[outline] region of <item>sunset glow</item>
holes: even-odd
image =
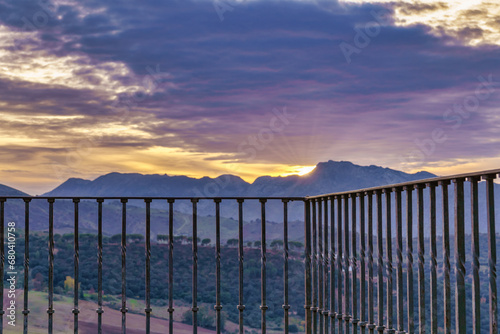
[[[231,10],[217,13],[211,0],[188,0],[161,4],[135,3],[55,1],[49,6],[0,0],[4,14],[0,19],[0,182],[33,194],[42,194],[71,177],[91,179],[110,172],[181,175],[199,178],[233,174],[251,183],[259,176],[307,175],[320,161],[344,160],[363,165],[374,164],[408,172],[424,170],[441,175],[499,167],[500,163],[500,62],[500,3],[477,0],[368,1],[252,0],[231,3]],[[387,13],[383,21],[372,13]]]

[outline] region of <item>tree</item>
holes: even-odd
[[[216,321],[215,310],[211,309],[204,305],[199,308],[197,314],[197,318],[198,326],[208,329],[212,329],[212,330],[216,329]],[[182,316],[182,323],[190,325],[192,324],[193,314],[191,310],[187,310],[189,311],[184,312]],[[221,331],[223,331],[225,326],[225,322],[226,318],[225,313],[222,313],[221,322]]]
[[[255,241],[254,243],[254,247],[258,248],[261,247],[261,241]]]
[[[206,238],[202,240],[201,243],[203,246],[206,246],[210,244],[211,240],[212,239]]]
[[[283,246],[283,241],[279,239],[276,239],[272,241],[270,245],[272,249],[273,248],[282,248]]]
[[[64,282],[64,288],[66,292],[66,293],[71,292],[73,291],[74,287],[74,279],[70,276],[66,276],[66,280]]]
[[[293,248],[298,250],[302,249],[304,245],[302,245],[304,244],[298,241],[290,241],[289,244],[290,248]]]
[[[228,239],[226,244],[229,246],[234,247],[238,245],[238,239]]]
[[[168,241],[169,237],[169,235],[159,234],[157,236],[157,241],[159,242],[163,242]]]
[[[139,242],[143,240],[144,238],[145,237],[141,234],[128,234],[127,236],[127,240],[129,240],[129,242]]]

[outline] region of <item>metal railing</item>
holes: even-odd
[[[303,197],[288,197],[284,198],[268,197],[231,197],[199,198],[181,197],[177,198],[163,197],[144,198],[140,197],[97,197],[0,197],[0,276],[3,277],[5,273],[5,212],[6,203],[13,200],[23,200],[25,213],[24,232],[25,243],[23,272],[24,276],[23,291],[24,295],[23,316],[23,333],[29,333],[29,288],[30,266],[30,204],[35,201],[45,201],[48,206],[48,321],[47,329],[49,334],[54,332],[53,316],[55,311],[54,306],[54,204],[58,201],[72,201],[74,206],[74,285],[73,332],[78,334],[79,314],[79,271],[80,267],[79,218],[79,206],[82,201],[96,201],[98,205],[97,211],[98,241],[97,264],[98,281],[97,298],[97,333],[103,334],[103,202],[111,200],[119,200],[121,205],[121,332],[126,333],[127,323],[127,202],[140,200],[145,202],[145,310],[145,332],[149,334],[151,330],[151,314],[153,310],[151,305],[151,206],[153,202],[168,202],[169,222],[160,222],[168,225],[168,262],[168,290],[169,334],[174,333],[174,302],[173,298],[175,286],[174,277],[174,204],[179,201],[190,201],[192,206],[192,322],[193,334],[198,332],[197,314],[199,310],[198,299],[198,237],[198,202],[203,201],[210,201],[214,203],[216,236],[215,245],[215,268],[216,302],[214,306],[216,313],[216,332],[221,334],[221,224],[220,205],[222,201],[235,202],[238,206],[238,254],[239,276],[239,303],[237,307],[239,314],[239,332],[244,333],[244,313],[245,307],[243,297],[244,286],[243,275],[244,266],[243,211],[245,201],[256,201],[260,202],[261,232],[260,256],[261,260],[261,331],[266,334],[266,313],[267,307],[266,278],[266,202],[271,201],[280,201],[283,207],[283,220],[284,288],[284,306],[285,332],[288,332],[289,325],[288,282],[288,204],[292,201],[304,201]],[[2,316],[0,316],[0,333],[3,333],[3,317],[5,313],[3,299],[3,278],[0,284],[0,308]]]
[[[424,332],[465,333],[498,332],[496,252],[494,181],[500,170],[480,172],[443,177],[345,192],[307,197],[305,203],[305,257],[306,333],[367,333],[407,333]],[[484,212],[487,227],[488,271],[488,298],[489,328],[481,328],[481,302],[479,218]],[[466,242],[465,225],[466,221],[471,223],[471,250],[467,260],[472,260],[470,281],[472,291],[466,291]],[[478,183],[485,180],[485,207],[480,211]],[[466,183],[470,183],[470,219],[465,215],[466,209],[464,187]],[[417,233],[416,282],[417,296],[414,292],[414,234],[415,229]],[[453,233],[450,229],[450,218],[449,187],[453,183]],[[442,254],[439,258],[437,251],[437,223],[441,226]],[[442,299],[438,299],[438,266],[442,269]],[[454,278],[452,277],[451,250],[454,250]],[[440,207],[437,203],[437,190],[441,200]],[[393,245],[396,249],[396,260],[393,259]],[[452,285],[455,292],[455,299],[451,297]],[[472,307],[472,317],[467,312],[468,307]],[[406,226],[406,238],[403,240],[403,230]],[[439,220],[437,216],[437,206],[441,212]],[[454,317],[451,305],[454,301],[455,306]],[[450,233],[454,241],[450,244]],[[373,248],[375,238],[377,249]],[[415,194],[417,202],[412,201]]]
[[[500,170],[493,170],[424,180],[345,192],[306,197],[215,197],[211,198],[131,197],[0,197],[0,275],[5,275],[5,208],[11,200],[24,200],[24,276],[23,333],[29,333],[30,221],[30,205],[35,201],[45,201],[48,207],[48,333],[54,333],[54,204],[59,201],[72,201],[74,208],[73,230],[74,234],[74,268],[73,331],[78,334],[79,312],[80,241],[80,205],[84,200],[97,203],[97,321],[97,333],[103,333],[103,204],[108,200],[121,201],[121,333],[127,333],[127,202],[139,200],[145,202],[145,248],[144,252],[145,268],[145,332],[150,334],[151,328],[151,204],[159,202],[168,203],[168,221],[160,222],[168,225],[168,282],[169,333],[174,333],[174,211],[177,201],[191,202],[192,232],[192,301],[191,305],[193,334],[198,332],[198,290],[198,205],[200,201],[212,202],[215,222],[215,296],[216,332],[221,334],[221,202],[231,202],[238,206],[238,306],[238,326],[240,334],[245,332],[244,321],[244,205],[248,200],[260,203],[260,253],[261,333],[266,333],[267,290],[266,279],[267,244],[266,235],[266,203],[271,200],[282,204],[283,240],[283,305],[284,333],[288,333],[290,312],[289,295],[289,203],[295,201],[304,202],[304,246],[305,333],[407,333],[424,332],[465,333],[471,328],[475,334],[485,330],[498,334],[494,181]],[[486,217],[488,252],[488,298],[489,328],[481,328],[481,297],[480,264],[480,218]],[[470,222],[471,249],[468,255],[471,261],[471,291],[467,291],[465,221]],[[0,285],[0,334],[3,330],[4,300],[4,283],[2,278]],[[479,203],[479,182],[485,180],[485,204],[482,212]],[[470,185],[470,219],[466,218],[465,183]],[[438,293],[438,270],[442,271],[443,288]],[[417,235],[416,269],[414,263],[414,231]],[[437,250],[438,235],[441,239],[442,251],[440,257]],[[450,213],[449,196],[453,194],[453,209]],[[466,307],[472,305],[472,316],[468,315]],[[454,250],[454,270],[450,267]],[[452,287],[456,298],[451,297]],[[448,190],[453,182],[453,192]],[[451,217],[455,223],[450,227]]]

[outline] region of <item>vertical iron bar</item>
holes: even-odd
[[[473,277],[472,288],[472,308],[473,334],[481,334],[480,299],[480,282],[479,271],[480,267],[479,256],[479,211],[478,188],[478,182],[481,177],[472,177],[467,179],[470,183],[471,193],[471,232],[472,242],[471,246],[472,252],[472,263],[473,261],[472,270]]]
[[[317,225],[318,231],[318,252],[317,254],[318,258],[317,262],[319,271],[318,276],[318,296],[319,301],[318,305],[319,327],[319,333],[323,334],[324,327],[323,308],[323,294],[324,288],[323,283],[324,285],[323,276],[323,242],[322,237],[323,239],[322,222],[322,199],[317,199],[318,214],[317,219],[318,227]]]
[[[338,251],[337,258],[338,288],[337,292],[338,302],[338,311],[337,315],[338,321],[338,330],[339,334],[343,334],[343,326],[342,322],[343,316],[342,309],[343,311],[343,304],[342,300],[343,294],[342,287],[343,289],[343,284],[342,280],[343,276],[343,260],[342,249],[343,251],[342,240],[343,237],[342,232],[342,196],[338,195],[337,198],[337,234],[337,247]]]
[[[120,310],[122,314],[122,323],[121,321],[122,334],[126,334],[126,313],[128,310],[126,306],[127,305],[126,298],[126,204],[128,200],[124,198],[121,199],[122,207],[122,220],[121,243],[121,254],[122,270],[121,301],[121,308]]]
[[[312,275],[312,282],[313,286],[312,295],[312,307],[313,333],[316,334],[318,333],[318,320],[317,316],[318,308],[318,265],[317,242],[317,220],[316,203],[316,199],[311,199],[312,223],[312,268],[313,266]]]
[[[365,262],[366,256],[365,215],[365,194],[361,192],[358,194],[359,198],[360,224],[360,323],[361,333],[364,334],[366,333],[367,318],[366,309],[366,279]]]
[[[199,309],[197,305],[197,294],[198,290],[197,286],[198,270],[198,252],[197,245],[198,247],[197,224],[197,207],[198,199],[191,199],[192,205],[192,261],[193,265],[192,274],[192,301],[193,323],[192,321],[193,329],[193,334],[197,334],[198,328],[198,318],[197,313]]]
[[[216,230],[216,250],[215,254],[216,266],[216,304],[214,308],[216,312],[216,333],[221,334],[222,329],[221,327],[222,323],[221,314],[221,309],[222,309],[220,296],[221,292],[221,243],[220,238],[221,234],[220,227],[220,207],[221,199],[214,199],[216,212],[215,216]],[[240,245],[240,259],[242,256],[242,249]]]
[[[418,230],[418,317],[418,323],[419,333],[425,333],[425,266],[425,253],[424,216],[424,191],[425,185],[419,184],[414,187],[417,191],[417,204],[418,212],[417,210]]]
[[[337,314],[335,306],[335,269],[336,265],[335,242],[335,202],[334,197],[329,197],[330,203],[330,269],[330,314],[330,326],[332,334],[336,332],[335,327],[336,321],[335,319]]]
[[[150,233],[151,217],[150,215],[151,199],[145,199],[146,211],[146,219],[145,252],[145,294],[145,303],[146,325],[146,334],[150,334],[151,320],[151,311],[152,313],[150,298],[151,289],[150,284],[151,279],[150,276],[150,270],[151,266],[150,264],[151,254]]]
[[[325,208],[323,212],[324,216],[323,223],[324,221],[324,251],[323,255],[324,263],[324,272],[323,270],[324,278],[323,277],[324,285],[324,289],[323,293],[324,297],[324,309],[323,313],[324,319],[324,333],[327,334],[329,333],[329,312],[328,308],[329,302],[329,284],[328,278],[329,264],[328,235],[328,197],[323,198],[324,204],[323,208]]]
[[[406,219],[407,227],[406,231],[407,235],[406,242],[407,240],[407,305],[408,327],[408,333],[414,333],[414,303],[413,270],[413,203],[412,197],[413,186],[407,186],[403,188],[406,192]]]
[[[266,256],[266,214],[265,207],[266,199],[260,199],[261,207],[261,297],[262,303],[260,307],[262,312],[261,325],[261,333],[266,334],[266,310],[269,308],[266,304],[266,264],[267,260]]]
[[[283,250],[284,266],[283,270],[284,280],[284,302],[283,306],[284,312],[284,333],[287,334],[289,333],[289,310],[290,308],[288,294],[288,260],[289,256],[288,241],[288,199],[283,199]]]
[[[419,319],[419,333],[424,334],[426,329],[425,316],[425,269],[424,271],[425,259],[424,257],[425,253],[424,218],[424,203],[423,190],[426,186],[422,184],[419,184],[414,187],[417,191],[417,204],[418,212],[417,210],[418,230],[418,297]]]
[[[396,277],[397,293],[397,333],[401,334],[405,333],[404,328],[404,302],[403,271],[403,250],[402,221],[402,197],[401,192],[403,188],[397,187],[393,189],[395,192],[395,212],[397,248],[397,273]]]
[[[174,310],[173,303],[173,251],[174,241],[173,237],[174,211],[173,205],[175,201],[174,199],[168,199],[169,207],[169,253],[168,251],[169,257],[169,271],[168,276],[169,298],[169,305],[168,309],[169,315],[169,334],[173,334],[173,314]]]
[[[456,328],[455,334],[466,334],[466,304],[465,281],[465,256],[464,223],[464,178],[458,178],[453,180],[455,184],[454,204],[455,214],[455,254],[456,276],[455,304]]]
[[[447,180],[439,182],[442,192],[442,209],[443,231],[443,262],[444,272],[443,276],[444,282],[443,281],[444,309],[443,311],[444,315],[444,334],[451,334],[451,295],[450,272],[451,267],[450,262],[450,248],[449,225],[449,201],[448,194],[449,196],[448,186],[451,182]]]
[[[305,330],[306,334],[311,334],[312,325],[311,312],[311,259],[311,230],[310,207],[310,200],[305,199],[304,202],[304,209],[305,245],[304,249],[305,265],[305,306],[304,304],[305,312]]]
[[[243,312],[245,308],[243,301],[244,286],[243,277],[244,272],[243,269],[243,263],[244,265],[243,258],[244,254],[243,251],[243,205],[244,199],[238,199],[238,211],[239,215],[238,222],[239,228],[238,226],[239,238],[239,273],[239,303],[238,307],[239,313],[239,333],[242,334],[244,333]]]
[[[350,319],[352,318],[350,314],[350,296],[352,292],[350,289],[350,260],[349,237],[349,198],[347,195],[343,195],[344,201],[344,263],[345,267],[344,272],[344,305],[345,309],[344,313],[345,331],[346,334],[350,333]]]
[[[378,310],[377,314],[378,318],[378,325],[376,329],[379,333],[383,333],[385,328],[383,319],[384,311],[384,295],[383,272],[384,263],[383,256],[383,218],[382,195],[382,190],[375,190],[377,205],[377,244],[378,248],[377,279],[377,288],[378,292],[377,297],[377,306]]]
[[[394,313],[393,308],[393,272],[392,241],[392,219],[391,215],[392,211],[391,196],[392,189],[388,188],[384,189],[386,204],[386,240],[387,262],[386,268],[387,282],[387,289],[386,293],[387,297],[387,326],[386,333],[394,333],[393,317]]]
[[[103,205],[104,199],[100,198],[97,199],[98,205],[98,262],[98,309],[96,310],[98,318],[98,334],[102,334],[102,314],[104,313],[103,308],[103,293],[102,278],[103,256],[103,243],[102,239],[103,235]]]
[[[374,305],[373,270],[373,206],[373,192],[371,191],[366,192],[368,205],[368,231],[367,235],[368,241],[368,277],[369,275],[368,284],[368,325],[369,333],[373,334],[375,329],[374,310]]]
[[[78,325],[79,303],[79,204],[80,200],[76,198],[73,199],[74,205],[74,307],[72,311],[74,315],[74,334],[78,334]]]
[[[0,277],[2,277],[0,284],[0,334],[4,333],[3,332],[3,315],[5,314],[3,301],[4,293],[4,279],[3,281],[4,274],[5,252],[4,238],[5,238],[4,232],[5,226],[5,206],[6,198],[0,198]]]
[[[437,256],[436,233],[436,189],[437,183],[432,182],[427,184],[429,188],[430,200],[430,242],[431,264],[431,278],[430,287],[431,291],[430,295],[431,317],[431,334],[437,334],[438,329],[437,316],[438,301],[437,300]]]
[[[29,238],[30,224],[29,210],[30,212],[29,204],[31,200],[30,198],[24,198],[25,206],[25,238],[24,261],[24,299],[23,312],[22,312],[24,316],[23,321],[23,333],[28,334],[28,316],[30,312],[28,305],[28,295],[29,273]]]
[[[488,243],[489,277],[489,323],[490,333],[494,334],[498,334],[497,303],[497,286],[496,281],[497,277],[496,270],[496,244],[495,221],[494,183],[495,175],[487,175],[483,177],[486,181],[487,220],[488,226]]]
[[[351,238],[352,258],[351,262],[352,274],[352,317],[353,333],[358,333],[358,325],[359,321],[358,317],[357,292],[357,242],[356,235],[357,231],[356,226],[356,200],[357,194],[353,193],[351,196]]]
[[[48,315],[48,333],[51,334],[53,333],[53,316],[54,312],[53,305],[53,289],[54,259],[54,198],[48,199],[49,207],[49,242],[48,246],[49,250],[48,260],[49,264],[48,277],[48,307],[47,311]]]

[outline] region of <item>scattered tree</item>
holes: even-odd
[[[236,247],[238,244],[238,239],[228,239],[226,244],[231,247]]]

